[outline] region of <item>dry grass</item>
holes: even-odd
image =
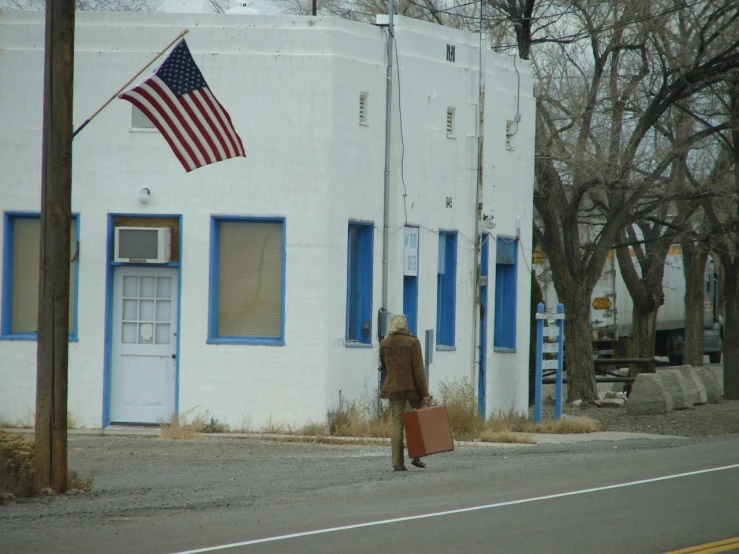
[[[31,496],[33,489],[34,443],[32,439],[24,435],[4,432],[0,431],[0,493],[9,493],[19,497]]]
[[[539,430],[530,432],[565,434],[577,434],[597,432],[600,428],[599,423],[591,419],[577,417],[579,418],[569,418],[558,420],[548,420],[537,425],[530,422],[530,424]]]
[[[244,433],[244,434],[253,432],[252,423],[252,419],[251,415],[243,415],[241,421],[239,425],[233,429],[233,432],[238,433]]]
[[[479,414],[473,386],[467,378],[457,381],[445,381],[440,383],[437,398],[447,409],[451,431],[455,440],[530,444],[536,442],[525,433],[586,433],[600,430],[597,422],[584,418],[569,418],[558,421],[546,421],[538,425],[512,411],[484,422]],[[313,442],[327,444],[377,444],[370,439],[391,437],[392,420],[388,402],[382,400],[378,416],[375,404],[366,397],[353,401],[342,400],[337,409],[328,412],[328,424],[320,422],[310,422],[298,427],[280,422],[270,415],[262,426],[254,429],[250,415],[243,417],[240,425],[233,432],[253,434],[253,438],[291,442]],[[172,416],[172,424],[162,424],[162,437],[189,440],[196,439],[200,433],[225,433],[231,431],[228,426],[220,422],[207,411],[191,416],[191,411]],[[349,438],[357,440],[342,440]]]
[[[209,433],[228,433],[230,430],[228,425],[218,420],[207,410],[196,412],[197,406],[180,414],[173,413],[168,423],[160,419],[161,435],[162,438],[178,440],[191,440],[198,439],[200,434]]]
[[[25,418],[20,418],[14,421],[8,420],[9,419],[0,418],[0,428],[33,428],[35,425],[35,415],[33,411],[27,409],[27,414]]]
[[[260,427],[258,432],[262,434],[275,435],[294,434],[292,427],[276,421],[273,418],[271,413],[266,422]]]
[[[343,437],[361,437],[384,438],[390,437],[392,426],[390,411],[386,405],[381,405],[379,417],[373,414],[372,404],[366,398],[361,401],[354,401],[350,402],[342,400],[338,408],[328,413],[329,427],[329,435]]]
[[[568,417],[560,420],[546,420],[537,424],[525,417],[511,412],[489,420],[486,424],[487,430],[500,432],[507,431],[523,433],[574,434],[589,433],[599,431],[600,427],[598,423],[592,419],[579,417],[573,418]]]
[[[74,429],[78,427],[79,425],[79,420],[72,412],[68,411],[67,411],[67,429]]]
[[[68,492],[81,491],[88,492],[92,490],[93,479],[94,478],[90,477],[86,479],[81,477],[76,471],[71,470],[68,474],[68,481],[67,486]]]
[[[446,380],[440,383],[438,396],[441,404],[446,406],[452,435],[457,440],[471,440],[478,437],[479,433],[484,429],[485,424],[479,413],[473,386],[467,378],[460,381],[450,381]]]
[[[194,409],[179,414],[175,413],[171,414],[170,423],[160,420],[161,434],[162,438],[177,440],[191,440],[198,439],[202,428],[206,425],[206,421],[205,417],[202,413],[191,415]]]
[[[20,434],[0,432],[0,503],[1,505],[8,494],[17,497],[27,497],[33,494],[34,463],[35,455],[33,438]],[[69,470],[67,487],[68,492],[91,491],[93,483],[93,478],[82,478],[75,470]]]
[[[478,439],[483,442],[498,443],[529,444],[536,444],[536,441],[527,435],[521,435],[508,431],[492,430],[485,427],[479,434]]]
[[[318,438],[323,437],[327,435],[327,426],[324,424],[315,422],[313,423],[309,423],[300,428],[296,432],[296,434],[301,436],[308,437],[313,437]]]
[[[206,422],[200,431],[202,433],[229,433],[230,429],[229,425],[216,419],[213,415],[210,415],[210,419]],[[206,410],[206,419],[209,414]]]

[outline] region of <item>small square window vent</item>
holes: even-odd
[[[131,129],[156,129],[155,125],[148,118],[139,108],[132,104]]]
[[[368,93],[363,92],[360,93],[359,106],[359,123],[362,125],[368,125],[367,111]]]
[[[446,126],[447,136],[451,138],[455,137],[455,108],[447,108]]]

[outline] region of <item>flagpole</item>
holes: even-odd
[[[139,71],[125,84],[115,93],[95,112],[87,119],[73,132],[72,137],[73,138],[89,123],[111,102],[150,66],[168,50],[179,40],[185,36],[190,30],[185,29],[161,51]]]

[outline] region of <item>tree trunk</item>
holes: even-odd
[[[587,403],[591,403],[598,399],[597,391],[593,367],[593,352],[590,327],[590,294],[568,294],[563,301],[566,319],[564,325],[565,345],[567,362],[568,402],[572,402],[579,399]]]
[[[657,334],[657,311],[659,308],[659,302],[648,302],[645,306],[641,306],[634,302],[634,317],[633,321],[634,329],[633,341],[634,357],[641,358],[654,358],[654,344]],[[631,376],[635,377],[641,373],[655,373],[655,367],[650,364],[635,364],[631,366]]]
[[[704,297],[704,283],[703,278],[708,256],[708,250],[705,245],[700,244],[696,247],[693,243],[682,244],[684,274],[686,283],[685,306],[684,364],[696,367],[703,365],[704,309],[703,303]]]
[[[645,358],[654,358],[655,352],[656,326],[657,311],[659,307],[659,303],[655,302],[649,302],[642,305],[634,300],[633,325],[633,335],[632,340],[634,357]],[[656,370],[655,366],[648,364],[632,364],[630,371],[631,376],[635,378],[638,374],[645,373],[652,373]]]
[[[723,363],[724,385],[724,399],[731,400],[739,400],[739,259],[727,264],[730,260],[725,260],[724,266],[726,272],[725,287],[726,301],[725,305],[724,338],[724,359]]]
[[[643,227],[642,231],[646,239],[651,238],[654,242],[634,247],[635,256],[639,263],[639,272],[627,247],[617,247],[616,252],[622,277],[632,299],[633,308],[632,325],[632,352],[634,357],[653,359],[655,354],[656,326],[657,313],[660,307],[660,299],[663,293],[662,284],[666,257],[671,240],[669,235],[662,235],[659,228],[653,227],[649,229]],[[635,378],[638,374],[654,372],[656,368],[650,364],[633,364],[630,369],[631,376]],[[621,239],[626,242],[628,233],[624,231]],[[636,237],[632,230],[630,237],[633,241]]]

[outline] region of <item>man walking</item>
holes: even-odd
[[[380,344],[380,361],[382,370],[386,371],[386,377],[381,392],[381,398],[389,399],[392,417],[392,464],[395,471],[407,471],[404,462],[404,423],[403,416],[407,404],[416,409],[429,404],[430,397],[426,380],[420,341],[408,332],[406,315],[393,315],[390,321],[389,334]],[[425,464],[418,458],[414,458],[411,463],[414,467],[425,468]]]

